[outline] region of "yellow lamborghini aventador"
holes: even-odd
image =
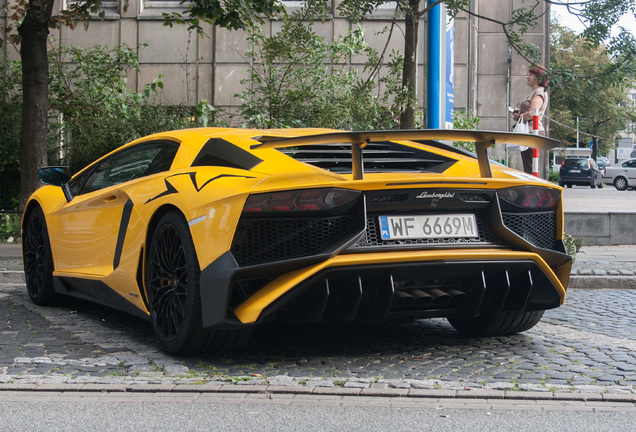
[[[252,326],[265,322],[369,322],[445,317],[458,331],[472,335],[506,335],[530,329],[541,319],[544,310],[560,306],[564,301],[571,263],[563,244],[562,188],[488,160],[488,148],[499,141],[547,150],[558,142],[540,136],[481,131],[434,130],[353,132],[311,129],[264,130],[204,128],[158,133],[124,145],[72,176],[63,167],[44,167],[38,174],[45,185],[34,193],[26,206],[22,223],[24,265],[28,292],[34,304],[47,305],[69,296],[87,299],[149,319],[160,344],[167,352],[184,354],[232,348],[243,342]],[[450,141],[475,142],[476,154],[454,147]]]

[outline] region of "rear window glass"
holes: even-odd
[[[219,138],[212,138],[208,140],[194,160],[191,167],[204,166],[214,166],[235,168],[239,169],[250,170],[257,165],[262,162],[262,160],[248,152],[234,145],[229,142]]]
[[[564,163],[564,166],[570,168],[588,168],[588,163],[587,159],[566,159]]]

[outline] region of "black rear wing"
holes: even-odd
[[[354,180],[359,180],[364,178],[362,151],[371,141],[409,141],[430,140],[459,141],[474,142],[481,176],[485,178],[492,178],[492,173],[487,153],[487,149],[498,143],[502,143],[525,146],[542,150],[549,150],[560,145],[559,141],[537,135],[506,132],[473,130],[435,129],[417,130],[364,131],[354,132],[338,132],[292,137],[266,136],[254,137],[260,144],[251,145],[251,149],[281,148],[321,144],[327,144],[350,143],[352,148],[352,168]]]

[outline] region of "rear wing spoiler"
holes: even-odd
[[[251,149],[281,148],[321,144],[328,144],[349,143],[352,147],[352,168],[354,180],[364,179],[364,172],[362,151],[370,141],[396,141],[441,140],[474,142],[481,176],[485,178],[492,178],[492,173],[487,153],[487,149],[498,143],[502,143],[525,146],[542,150],[549,150],[560,145],[559,141],[537,135],[507,132],[472,130],[435,129],[417,130],[366,131],[352,132],[338,132],[292,137],[266,136],[254,137],[260,144],[251,145]]]

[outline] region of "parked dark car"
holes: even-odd
[[[610,160],[604,157],[598,157],[596,160],[598,166],[602,173],[604,172],[604,169],[611,165]]]
[[[594,159],[588,158],[567,158],[562,163],[560,169],[560,177],[559,182],[560,186],[572,187],[572,185],[578,185],[589,186],[592,188],[598,187],[603,188],[603,172],[599,167]]]

